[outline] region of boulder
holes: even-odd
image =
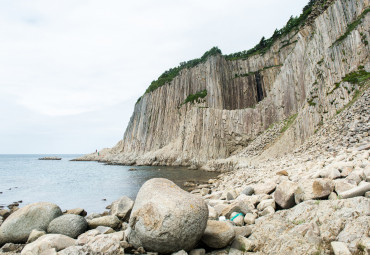
[[[263,200],[258,204],[257,208],[259,211],[263,211],[266,208],[270,206],[271,207],[275,209],[276,208],[275,201],[274,199],[266,199],[268,200]]]
[[[82,246],[70,246],[58,252],[58,255],[84,255],[88,254],[86,247]]]
[[[234,212],[246,214],[252,212],[252,211],[254,208],[253,204],[249,203],[248,201],[242,200],[237,200],[228,205],[222,210],[221,215],[222,216],[224,216],[229,219],[232,213]],[[215,209],[217,210],[216,207]]]
[[[92,229],[80,235],[77,239],[77,244],[80,245],[84,245],[94,239],[94,237],[101,234],[97,229]]]
[[[235,236],[240,236],[238,235],[245,237],[246,237],[250,236],[252,232],[252,228],[248,226],[234,226]]]
[[[266,181],[268,182],[256,184],[254,187],[254,192],[256,195],[261,194],[269,194],[273,192],[274,191],[276,187],[276,183],[273,181]]]
[[[4,218],[2,219],[5,220],[10,214],[10,210],[6,209],[0,209],[0,217]]]
[[[209,220],[205,231],[202,237],[202,242],[206,244],[208,247],[218,249],[226,247],[234,238],[235,236],[235,232],[233,227],[230,223],[226,222],[220,221]]]
[[[28,238],[27,243],[31,243],[35,241],[40,237],[46,234],[46,232],[44,231],[40,231],[35,229],[33,230],[32,230]]]
[[[39,202],[28,205],[18,210],[10,215],[4,222],[0,227],[0,245],[8,242],[17,243],[25,243],[27,240],[31,231],[35,229],[47,231],[46,230],[49,224],[52,220],[62,215],[61,209],[56,205],[51,203],[43,202]]]
[[[231,214],[230,219],[230,220],[234,225],[239,226],[244,226],[244,214],[235,212]]]
[[[0,254],[2,254],[2,252],[8,253],[9,252],[13,252],[10,254],[15,253],[19,253],[24,247],[24,245],[22,244],[6,243],[6,244],[2,246],[0,250]]]
[[[103,226],[99,226],[95,229],[98,231],[102,234],[108,234],[116,232],[112,229],[113,228]]]
[[[295,205],[294,194],[294,193],[298,187],[298,184],[294,182],[290,181],[284,181],[278,185],[274,194],[275,201],[281,208],[286,209],[293,207]]]
[[[299,203],[307,200],[318,199],[326,198],[333,192],[334,188],[334,183],[332,180],[328,179],[309,179],[307,180],[303,180],[299,182],[298,187],[294,193],[295,199],[296,204],[300,204]]]
[[[254,224],[257,217],[257,215],[253,213],[247,213],[244,218],[244,220],[245,224],[250,225]]]
[[[231,246],[232,249],[236,249],[240,251],[246,252],[251,251],[253,251],[254,246],[252,241],[247,238],[246,238],[242,236],[236,236]]]
[[[261,213],[260,211],[260,216],[264,216],[273,214],[275,213],[275,209],[271,206],[266,207]]]
[[[335,255],[351,255],[351,253],[348,249],[345,243],[341,242],[331,242],[331,246],[333,250],[334,254]]]
[[[109,216],[104,216],[92,219],[87,221],[89,228],[93,229],[99,226],[104,226],[109,227],[113,229],[117,229],[120,225],[121,222],[120,221],[116,216],[112,215],[107,215]]]
[[[208,207],[202,198],[184,191],[171,181],[161,178],[155,178],[146,182],[141,188],[137,196],[131,215],[129,222],[130,227],[128,230],[128,241],[136,248],[141,246],[146,250],[162,253],[170,253],[182,250],[190,250],[195,246],[202,236],[207,225],[208,213]]]
[[[189,254],[190,255],[205,255],[206,253],[205,249],[194,249],[190,251]]]
[[[64,212],[66,214],[73,214],[83,216],[83,217],[87,215],[87,213],[84,209],[80,208],[74,208],[76,209],[71,209]]]
[[[45,251],[55,248],[57,252],[58,251],[62,250],[70,246],[72,246],[76,245],[76,240],[73,239],[67,236],[62,235],[58,234],[48,234],[38,238],[37,240],[25,246],[21,253],[23,255],[36,255],[41,254]]]
[[[111,204],[111,208],[109,212],[110,215],[112,215],[116,216],[120,219],[124,221],[126,221],[128,220],[132,209],[134,204],[133,200],[132,200],[126,196],[124,196],[119,199],[115,201]]]
[[[357,185],[354,184],[349,182],[348,180],[344,179],[339,179],[334,181],[335,186],[335,190],[337,194],[338,194],[345,191],[349,190],[356,187]]]
[[[208,217],[209,219],[214,220],[218,219],[218,215],[219,216],[217,212],[213,207],[209,206],[208,207],[209,214]]]
[[[242,194],[244,194],[248,196],[250,196],[254,194],[254,188],[251,186],[247,186],[242,192]]]
[[[66,214],[64,215],[59,217],[50,222],[50,223],[47,230],[48,233],[52,233],[65,235],[73,238],[77,238],[78,236],[86,231],[88,226],[87,221],[81,216],[73,214]]]
[[[98,235],[85,245],[88,251],[92,254],[123,254],[123,251],[120,246],[120,241],[117,237],[109,235]]]
[[[188,255],[188,253],[186,251],[182,250],[180,250],[180,251],[172,253],[171,255]]]
[[[370,183],[366,182],[362,182],[364,183],[360,183],[360,185],[356,187],[338,194],[339,197],[344,199],[345,198],[350,198],[360,196],[364,196],[365,193],[369,191],[370,191]]]

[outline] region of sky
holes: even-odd
[[[62,154],[83,154],[113,146],[122,138],[137,99],[143,94],[151,82],[169,68],[177,66],[180,62],[201,57],[203,53],[214,46],[218,46],[224,54],[250,49],[259,42],[262,36],[270,37],[276,28],[283,28],[291,15],[299,15],[308,0],[165,0],[140,0],[134,1],[112,0],[0,0],[0,154]]]

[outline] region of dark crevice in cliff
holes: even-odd
[[[264,96],[262,85],[262,80],[260,72],[256,72],[255,75],[256,86],[257,96],[256,94],[257,98],[257,102],[259,102],[263,100]]]

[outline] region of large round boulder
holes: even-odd
[[[48,233],[60,234],[68,236],[73,238],[77,238],[78,236],[86,231],[88,226],[87,222],[84,217],[78,215],[72,214],[68,214],[61,216],[51,221],[47,229]]]
[[[26,206],[16,211],[9,216],[0,227],[0,246],[5,243],[9,242],[14,243],[25,243],[28,238],[30,233],[35,229],[42,230],[46,231],[49,224],[52,220],[62,215],[61,209],[56,205],[51,203],[43,202],[38,202]]]
[[[137,196],[131,215],[129,222],[128,241],[136,248],[142,246],[145,250],[163,253],[172,253],[181,250],[190,250],[195,246],[202,236],[207,225],[208,211],[208,207],[202,198],[191,194],[183,190],[171,181],[160,178],[156,178],[148,181],[142,186]]]

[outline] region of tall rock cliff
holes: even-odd
[[[259,149],[264,156],[279,155],[291,151],[314,133],[317,128],[340,111],[363,90],[364,85],[357,82],[352,82],[347,78],[360,72],[366,73],[370,71],[369,53],[370,49],[370,17],[368,0],[336,0],[334,1],[318,1],[310,15],[299,28],[279,37],[266,51],[243,58],[219,55],[212,55],[192,68],[183,68],[172,81],[142,96],[135,106],[135,109],[122,140],[113,148],[85,156],[82,160],[96,160],[127,164],[150,165],[197,165],[212,170],[228,169],[227,160],[219,159],[248,157],[248,148],[259,140],[267,140],[258,143]],[[206,90],[206,96],[189,102],[189,96]],[[279,130],[268,137],[270,130]]]

